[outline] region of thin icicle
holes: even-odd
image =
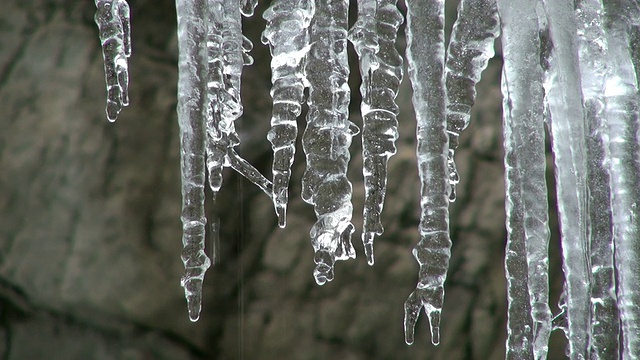
[[[305,84],[304,63],[309,47],[309,26],[315,11],[315,5],[313,0],[297,0],[293,2],[282,0],[275,0],[263,15],[267,23],[263,36],[263,42],[270,45],[271,54],[272,84],[271,95],[273,99],[273,113],[271,121],[271,129],[268,134],[268,138],[272,145],[274,156],[272,169],[273,177],[273,201],[280,227],[284,227],[286,223],[286,211],[288,200],[288,191],[295,151],[295,144],[297,136],[297,117],[301,115]]]
[[[317,221],[312,228],[310,234],[315,254],[316,267],[314,271],[315,280],[320,285],[334,278],[334,264],[336,260],[344,260],[355,257],[355,252],[351,243],[351,234],[355,231],[351,221],[353,207],[351,203],[352,186],[346,176],[350,156],[348,147],[357,128],[348,121],[348,110],[350,91],[347,81],[349,73],[347,57],[347,19],[349,5],[347,0],[325,0],[316,2],[316,11],[312,22],[310,39],[311,47],[305,69],[306,77],[309,83],[309,89],[307,125],[303,135],[302,143],[307,162],[302,181],[302,196],[304,201],[314,205]]]
[[[545,178],[545,140],[543,118],[542,70],[539,63],[540,45],[538,35],[538,17],[536,10],[537,0],[497,0],[501,23],[504,64],[502,81],[504,133],[507,241],[505,263],[507,282],[508,309],[506,359],[522,360],[539,358],[545,351],[544,346],[533,348],[537,344],[542,344],[550,329],[550,312],[548,304],[548,243],[549,239],[547,193]]]
[[[129,80],[128,67],[128,58],[131,54],[130,17],[130,12],[128,3],[124,0],[96,0],[95,2],[97,9],[95,16],[95,21],[99,28],[99,34],[102,46],[104,62],[107,91],[107,97],[106,112],[108,120],[112,122],[116,120],[123,106],[129,105],[128,84]]]
[[[607,67],[606,46],[607,42],[602,20],[603,8],[601,0],[581,0],[576,3],[576,17],[578,21],[578,28],[579,59],[582,76],[581,82],[584,99],[585,128],[586,134],[587,181],[588,190],[589,240],[591,268],[591,285],[590,290],[591,312],[591,328],[590,353],[591,359],[618,359],[620,326],[617,304],[614,258],[613,230],[610,198],[611,193],[609,169],[610,163],[608,126],[604,115],[604,90]]]
[[[202,286],[205,273],[211,262],[204,252],[205,242],[205,228],[206,220],[204,210],[206,115],[206,74],[208,70],[206,50],[206,23],[202,16],[206,11],[206,0],[177,0],[176,5],[178,23],[179,61],[178,100],[177,112],[180,129],[181,151],[182,189],[183,202],[182,206],[183,246],[182,258],[185,268],[185,273],[181,281],[187,299],[190,321],[197,321],[200,314],[202,299]]]
[[[638,87],[629,47],[629,31],[633,19],[639,19],[638,2],[619,0],[605,3],[605,26],[607,34],[607,64],[609,65],[605,88],[605,113],[609,127],[611,163],[612,209],[614,229],[615,256],[618,284],[618,304],[622,326],[624,359],[635,359],[640,358],[640,303],[640,224],[640,141],[639,133],[640,129],[638,109]]]
[[[454,160],[454,153],[458,146],[460,133],[469,125],[471,109],[475,101],[476,93],[475,87],[480,79],[482,71],[487,67],[489,59],[494,56],[494,42],[499,34],[499,20],[497,10],[496,0],[462,0],[458,7],[458,17],[453,26],[451,38],[448,48],[445,69],[445,80],[447,91],[447,100],[446,115],[449,140],[448,166],[450,187],[449,194],[449,200],[453,202],[456,198],[456,185],[460,180]]]
[[[444,0],[429,0],[424,2],[407,1],[407,54],[408,70],[413,90],[413,101],[417,122],[417,147],[418,167],[421,183],[421,206],[422,212],[419,226],[420,240],[413,250],[413,254],[420,266],[417,288],[411,293],[405,303],[405,318],[404,322],[405,340],[410,345],[414,340],[414,328],[421,309],[424,308],[430,324],[432,344],[439,344],[440,319],[444,298],[444,284],[451,254],[451,242],[449,232],[448,192],[449,186],[449,177],[447,167],[448,141],[445,112],[444,57]]]
[[[565,280],[567,324],[570,360],[589,359],[590,317],[590,275],[587,224],[588,219],[587,208],[585,143],[584,115],[582,103],[580,74],[576,36],[577,30],[574,11],[574,2],[570,0],[545,0],[544,5],[547,21],[549,57],[544,61],[549,66],[545,69],[545,105],[548,111],[547,118],[551,131],[551,141],[554,158],[559,220]],[[536,351],[544,351],[545,358],[550,328],[547,326],[544,338],[536,339]]]
[[[362,82],[360,89],[362,96],[361,110],[363,118],[363,168],[365,192],[362,239],[367,260],[371,266],[374,262],[373,243],[375,235],[381,235],[384,230],[380,219],[387,187],[387,160],[396,153],[395,141],[398,137],[397,122],[398,107],[395,101],[402,78],[402,58],[395,47],[398,29],[403,19],[396,5],[396,0],[360,0],[358,4],[358,18],[349,35],[350,40],[354,45],[359,57]]]

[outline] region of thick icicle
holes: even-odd
[[[460,133],[469,125],[471,109],[475,101],[476,93],[475,86],[480,79],[482,71],[487,67],[489,59],[494,56],[494,41],[499,34],[499,20],[497,10],[496,0],[462,0],[458,7],[458,17],[453,26],[451,38],[448,48],[445,69],[445,81],[447,92],[447,101],[446,114],[449,139],[448,167],[450,184],[449,201],[455,201],[456,197],[455,185],[460,181],[454,159],[454,153],[458,146]]]
[[[544,138],[542,72],[539,62],[540,46],[538,34],[538,16],[535,11],[537,0],[497,0],[501,23],[504,64],[502,83],[505,161],[506,213],[507,240],[505,263],[507,282],[508,309],[506,358],[520,360],[540,358],[546,351],[546,341],[550,327],[550,312],[548,304],[548,243],[549,239],[547,193],[545,178],[545,142]]]
[[[440,320],[444,297],[444,284],[449,264],[451,244],[449,232],[448,192],[449,186],[449,176],[447,168],[448,140],[445,111],[444,56],[444,0],[429,0],[424,2],[407,1],[407,53],[408,71],[413,90],[413,101],[417,122],[417,146],[418,168],[421,184],[421,206],[422,212],[419,226],[420,240],[413,250],[413,254],[420,266],[417,286],[405,302],[405,318],[404,322],[405,340],[410,345],[414,340],[414,329],[420,311],[423,307],[430,323],[432,344],[439,344]]]
[[[607,62],[609,66],[605,88],[605,112],[609,127],[611,165],[612,209],[614,229],[615,255],[618,284],[618,300],[623,336],[623,359],[640,358],[640,299],[640,219],[640,142],[638,131],[640,130],[638,108],[638,90],[636,77],[630,54],[628,32],[633,20],[639,20],[638,3],[633,1],[618,0],[605,3],[605,11],[607,39]]]
[[[206,219],[204,209],[206,114],[206,74],[208,69],[206,51],[206,23],[202,16],[206,11],[206,0],[177,0],[176,5],[178,24],[179,61],[178,100],[177,112],[180,129],[181,151],[182,189],[183,202],[182,206],[183,246],[182,258],[186,271],[180,282],[185,290],[190,320],[195,321],[199,318],[202,299],[202,286],[205,273],[211,262],[204,252]]]
[[[270,45],[271,54],[272,84],[271,95],[273,99],[273,113],[271,121],[271,129],[268,134],[268,138],[272,145],[274,156],[272,168],[273,178],[273,201],[280,227],[284,227],[286,223],[286,211],[288,200],[288,190],[291,174],[291,166],[294,159],[297,134],[297,117],[301,115],[305,84],[304,63],[309,47],[309,26],[315,11],[313,0],[299,0],[293,1],[275,0],[265,12],[263,16],[267,22],[266,28],[263,34],[263,42]]]
[[[310,39],[311,47],[305,69],[309,89],[307,125],[303,135],[302,143],[306,158],[306,167],[302,181],[302,196],[304,201],[314,205],[317,221],[312,228],[310,234],[315,254],[316,267],[314,271],[315,280],[320,285],[334,278],[334,264],[336,260],[344,260],[355,257],[355,252],[351,243],[351,235],[354,230],[351,220],[353,207],[351,203],[352,186],[346,175],[350,156],[348,148],[351,142],[355,127],[348,119],[350,89],[347,82],[349,72],[347,57],[347,26],[348,0],[324,0],[316,2],[316,11],[312,22]]]
[[[591,285],[590,290],[591,312],[591,328],[590,355],[592,359],[617,359],[619,355],[619,330],[620,326],[617,304],[614,262],[613,229],[610,202],[611,193],[609,169],[610,163],[608,127],[604,114],[604,91],[607,66],[606,43],[602,17],[603,7],[600,0],[581,0],[576,3],[576,17],[578,21],[578,31],[579,59],[582,76],[581,82],[584,101],[585,129],[586,133],[587,181],[588,192],[589,240],[591,268]]]
[[[545,74],[545,105],[547,109],[547,118],[551,131],[551,141],[554,158],[559,220],[565,280],[567,325],[567,330],[569,345],[568,351],[571,359],[589,359],[590,311],[590,275],[587,224],[588,218],[587,207],[585,141],[584,118],[577,44],[576,38],[577,30],[574,11],[574,2],[570,0],[545,0],[544,5],[547,21],[548,36],[543,37],[549,51],[548,57],[543,59]],[[544,337],[536,340],[535,351],[544,351],[545,358],[550,327],[546,327]]]
[[[367,260],[371,266],[374,262],[373,243],[375,235],[381,235],[384,230],[380,219],[387,187],[387,163],[389,158],[396,153],[395,141],[398,137],[397,122],[398,107],[395,101],[402,78],[402,58],[395,47],[398,29],[403,19],[396,5],[396,0],[360,0],[358,4],[358,19],[348,36],[359,56],[362,82],[360,88],[362,96],[361,110],[363,118],[363,168],[365,192],[362,239]]]
[[[106,112],[108,120],[112,122],[116,120],[123,106],[129,105],[128,86],[129,79],[128,68],[128,58],[131,54],[130,19],[130,12],[128,3],[124,0],[96,0],[95,2],[97,9],[95,16],[95,20],[99,28],[99,34],[102,45],[107,91],[107,99]]]

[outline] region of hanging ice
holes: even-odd
[[[573,359],[640,359],[640,294],[636,288],[640,280],[640,138],[638,77],[640,72],[640,4],[634,0],[496,0],[461,0],[445,62],[443,0],[407,1],[407,6],[407,59],[417,122],[417,152],[421,191],[420,241],[412,251],[420,266],[418,284],[405,303],[405,339],[411,344],[418,315],[423,307],[430,321],[432,341],[437,345],[451,245],[448,204],[455,199],[455,186],[459,179],[453,158],[461,131],[467,127],[475,97],[475,86],[493,53],[492,44],[498,33],[499,14],[504,63],[502,80],[506,179],[507,243],[505,265],[507,276],[508,314],[507,359],[546,359],[550,330],[563,329],[569,339],[569,356]],[[284,227],[297,130],[296,122],[302,111],[307,87],[308,122],[301,141],[307,160],[302,182],[302,199],[313,205],[318,218],[311,231],[316,267],[313,274],[318,285],[332,280],[335,261],[356,257],[351,241],[352,226],[351,184],[346,177],[351,139],[359,131],[349,120],[349,98],[347,48],[348,0],[274,0],[263,16],[268,23],[262,39],[271,49],[273,113],[268,137],[274,152],[273,183],[235,152],[240,140],[235,127],[242,114],[241,79],[243,66],[251,64],[251,43],[242,33],[242,16],[252,16],[257,0],[177,0],[179,55],[178,111],[181,146],[184,287],[191,321],[199,319],[203,280],[210,261],[205,252],[204,188],[207,177],[215,199],[221,188],[223,167],[231,167],[260,188],[272,199],[280,226]],[[349,34],[360,60],[363,127],[363,148],[365,193],[363,239],[367,261],[373,265],[373,239],[384,231],[380,219],[385,198],[388,160],[396,151],[398,105],[394,103],[402,76],[402,58],[394,48],[401,17],[394,0],[359,0],[357,21]],[[112,122],[129,100],[127,60],[131,52],[128,4],[123,0],[96,1],[96,17],[103,49],[108,96],[106,114]],[[548,278],[548,243],[549,239],[543,113],[548,121],[555,166],[565,281],[560,313],[551,321]]]
[[[508,336],[506,359],[542,359],[546,357],[547,342],[551,326],[551,316],[548,303],[548,245],[549,237],[547,207],[547,189],[545,181],[545,152],[544,141],[542,71],[539,64],[540,52],[538,17],[535,0],[498,0],[498,8],[501,20],[504,64],[502,78],[505,163],[506,212],[507,239],[505,265],[507,277],[508,314],[507,329]]]
[[[182,259],[186,270],[181,281],[187,299],[189,316],[192,321],[197,321],[200,315],[204,274],[210,265],[210,261],[204,252],[206,219],[204,211],[205,158],[207,100],[206,94],[207,86],[205,79],[208,69],[206,50],[207,27],[205,18],[201,16],[207,9],[205,0],[177,0],[176,7],[178,22],[179,60],[178,101],[178,119],[180,127],[182,183],[182,197],[183,248]]]
[[[603,25],[603,8],[600,0],[583,0],[577,3],[576,17],[578,24],[577,28],[580,68],[582,72],[581,84],[584,103],[587,173],[589,229],[589,241],[592,283],[590,287],[591,319],[591,329],[590,352],[592,358],[601,359],[617,359],[619,355],[619,330],[620,326],[615,285],[614,252],[612,217],[610,207],[611,190],[610,185],[610,156],[608,146],[608,127],[604,111],[604,90],[607,67],[606,50],[606,40]]]
[[[128,3],[124,0],[96,0],[95,2],[97,9],[95,16],[95,20],[99,29],[99,34],[102,46],[104,61],[105,74],[107,89],[107,99],[106,112],[108,120],[112,122],[116,120],[123,106],[129,105],[128,86],[129,79],[128,68],[128,58],[131,54],[130,17],[130,12]]]
[[[456,197],[455,185],[459,182],[459,177],[454,160],[454,153],[458,146],[460,133],[469,125],[471,109],[475,101],[476,92],[475,86],[480,79],[482,71],[488,66],[488,60],[494,56],[494,42],[499,33],[499,22],[496,4],[496,0],[462,0],[458,6],[458,17],[453,26],[451,38],[448,48],[445,69],[445,79],[447,98],[446,115],[449,140],[448,167],[450,187],[449,194],[449,201],[455,201]]]
[[[360,0],[358,4],[358,19],[350,32],[349,37],[357,52],[360,60],[360,70],[362,81],[360,88],[362,99],[361,109],[363,120],[363,168],[365,191],[362,238],[365,254],[370,265],[374,264],[373,242],[375,236],[383,234],[383,227],[380,219],[387,187],[387,163],[389,158],[396,153],[395,141],[398,137],[397,125],[398,106],[395,101],[402,78],[402,58],[395,47],[398,28],[404,19],[396,6],[396,0]]]
[[[288,190],[291,174],[291,166],[294,159],[297,134],[297,118],[301,115],[305,85],[304,63],[309,47],[309,26],[315,11],[315,5],[313,0],[297,0],[293,5],[290,1],[280,0],[275,0],[263,16],[268,23],[263,34],[263,43],[270,45],[271,54],[272,84],[271,95],[273,99],[273,113],[268,138],[272,145],[274,156],[272,169],[273,177],[273,202],[277,213],[279,226],[283,228],[286,224],[286,211],[288,200]]]
[[[317,220],[310,233],[315,254],[316,267],[314,271],[315,280],[320,285],[334,279],[334,261],[355,258],[355,251],[351,243],[351,236],[354,231],[354,227],[351,222],[352,210],[351,198],[352,186],[346,176],[350,156],[348,148],[356,128],[348,119],[350,90],[347,82],[349,73],[347,57],[347,38],[348,0],[343,0],[317,1],[315,14],[311,24],[310,42],[311,46],[305,69],[305,74],[309,84],[309,89],[307,125],[303,135],[302,143],[306,158],[306,167],[302,181],[302,196],[304,201],[314,205]]]
[[[636,75],[630,55],[629,31],[632,25],[638,25],[640,18],[639,4],[634,1],[619,0],[605,3],[605,21],[608,66],[604,91],[605,113],[609,128],[609,147],[611,158],[611,209],[613,217],[615,256],[618,284],[617,293],[623,339],[623,359],[640,359],[640,305],[640,291],[638,287],[640,280],[640,191],[640,141],[638,132],[640,128],[638,111],[639,101]]]
[[[420,266],[417,286],[405,302],[405,341],[410,345],[414,340],[414,328],[421,309],[424,308],[431,327],[431,339],[433,344],[439,344],[440,317],[444,298],[444,283],[449,264],[451,243],[449,235],[449,215],[448,208],[449,174],[447,169],[448,141],[445,112],[444,57],[444,0],[430,0],[422,3],[407,2],[407,54],[408,70],[413,90],[413,101],[417,122],[417,146],[418,168],[421,184],[421,204],[422,212],[419,227],[420,240],[413,250],[413,254]]]
[[[551,140],[554,157],[560,229],[562,236],[563,271],[565,275],[566,309],[570,359],[589,359],[590,296],[589,285],[584,282],[590,278],[590,269],[588,265],[589,254],[588,249],[586,172],[580,170],[586,167],[584,116],[582,109],[582,98],[576,34],[577,30],[573,2],[568,0],[544,0],[544,8],[548,22],[547,29],[540,29],[549,35],[542,38],[548,48],[548,57],[543,60],[545,75],[545,105],[547,109],[547,119],[551,132]],[[540,340],[546,352],[549,328],[547,326],[545,338]],[[543,51],[543,56],[547,55],[547,51]]]

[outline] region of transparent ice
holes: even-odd
[[[312,275],[320,286],[334,278],[334,262],[356,257],[350,238],[354,232],[351,182],[347,177],[351,142],[360,131],[350,120],[348,40],[355,46],[361,75],[364,200],[362,239],[367,263],[374,265],[373,241],[377,235],[384,241],[381,217],[387,185],[388,163],[396,152],[399,107],[396,102],[406,60],[416,119],[417,167],[421,182],[419,240],[412,252],[419,265],[417,286],[405,302],[404,332],[406,343],[412,343],[420,312],[424,310],[430,324],[432,343],[439,344],[445,286],[452,244],[449,228],[449,203],[456,199],[456,186],[460,181],[454,158],[462,131],[468,126],[476,96],[475,87],[493,55],[497,37],[502,45],[502,88],[507,242],[505,261],[508,306],[506,359],[546,359],[551,331],[561,329],[568,338],[567,356],[571,359],[640,359],[640,113],[640,5],[637,0],[460,0],[450,42],[445,44],[445,0],[405,0],[406,14],[401,13],[395,0],[358,0],[354,26],[349,30],[349,0],[273,0],[262,14],[267,23],[261,39],[271,50],[273,112],[268,137],[274,154],[270,181],[235,151],[240,141],[234,125],[242,116],[241,83],[243,66],[251,65],[252,42],[242,32],[242,18],[254,15],[258,0],[177,0],[179,56],[178,113],[181,145],[183,252],[185,271],[182,280],[190,319],[195,322],[200,316],[204,275],[211,263],[205,252],[205,185],[207,179],[215,200],[222,186],[222,170],[229,166],[259,187],[272,201],[280,227],[285,227],[290,181],[298,134],[297,121],[307,106],[306,126],[301,139],[306,162],[302,183],[302,199],[313,206],[317,219],[310,232],[316,267]],[[128,58],[131,54],[130,10],[125,0],[96,0],[96,21],[104,55],[107,90],[107,118],[112,122],[129,102]],[[555,175],[565,283],[558,314],[552,315],[549,302],[549,215],[546,178],[548,170]],[[406,55],[402,57],[397,43],[398,29],[405,20]],[[545,143],[550,139],[554,167],[547,169]]]

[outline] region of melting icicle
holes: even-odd
[[[128,58],[131,54],[130,19],[130,12],[128,3],[124,0],[96,0],[95,2],[97,9],[95,16],[95,21],[99,28],[99,34],[102,46],[104,62],[107,91],[107,99],[106,112],[108,120],[112,122],[116,120],[123,106],[129,105],[128,86],[129,79],[128,68]]]
[[[587,224],[588,219],[587,208],[586,175],[585,142],[584,115],[582,109],[581,85],[576,36],[577,30],[574,12],[574,3],[570,0],[545,0],[544,5],[547,21],[549,56],[545,62],[549,67],[545,72],[545,103],[548,113],[547,119],[551,130],[551,141],[554,157],[559,219],[565,280],[569,349],[570,359],[589,359],[590,298],[589,281],[590,277]],[[536,339],[537,350],[544,351],[545,358],[550,329],[546,325],[544,338]]]
[[[459,135],[469,124],[471,109],[475,101],[476,92],[475,86],[480,79],[482,71],[487,67],[489,59],[494,56],[494,41],[499,34],[499,21],[497,11],[496,0],[481,0],[477,1],[463,0],[459,3],[458,12],[458,17],[453,26],[451,38],[448,49],[445,70],[445,80],[447,92],[447,100],[446,115],[449,140],[448,166],[450,187],[449,194],[449,200],[453,202],[456,198],[455,186],[460,180],[454,160],[454,153],[459,143]]]
[[[426,2],[407,1],[407,54],[408,70],[413,90],[413,103],[417,120],[417,144],[418,166],[421,183],[421,204],[422,212],[419,226],[420,240],[413,250],[413,254],[420,266],[417,286],[405,302],[405,319],[404,323],[405,341],[410,345],[414,340],[414,329],[420,310],[424,308],[431,327],[431,339],[433,344],[439,344],[440,317],[444,298],[444,283],[449,264],[451,243],[449,232],[448,192],[449,186],[449,177],[447,168],[448,138],[446,129],[444,71],[444,0],[430,0]]]
[[[352,186],[346,176],[348,163],[350,158],[349,150],[355,126],[348,121],[348,110],[350,91],[347,81],[349,73],[347,57],[347,30],[348,0],[327,0],[317,2],[315,15],[312,22],[310,39],[311,47],[305,68],[305,72],[309,85],[309,89],[307,125],[303,135],[302,143],[307,162],[302,181],[302,196],[304,201],[314,205],[317,221],[313,226],[310,233],[315,254],[316,267],[314,271],[315,280],[320,286],[334,277],[334,264],[336,260],[344,260],[355,257],[355,252],[351,243],[351,234],[355,231],[351,221],[353,207],[351,203]]]
[[[550,312],[548,304],[548,243],[549,239],[547,193],[545,178],[545,157],[543,111],[542,71],[538,62],[540,51],[538,35],[538,19],[535,0],[498,0],[498,8],[501,20],[504,62],[502,82],[505,161],[506,211],[507,241],[505,263],[507,278],[508,309],[506,358],[515,360],[536,359],[544,356],[546,345],[542,338],[547,338],[550,330]]]
[[[301,115],[305,84],[304,63],[309,47],[309,25],[315,11],[313,0],[297,0],[293,4],[289,1],[275,0],[263,15],[268,24],[263,34],[263,42],[270,45],[271,54],[272,84],[271,95],[273,99],[273,113],[268,138],[272,145],[274,156],[272,169],[273,177],[273,200],[280,227],[284,227],[286,223],[286,209],[288,201],[288,190],[291,174],[291,167],[294,159],[297,134],[297,127],[296,118]]]
[[[621,0],[605,3],[605,13],[608,51],[607,56],[608,69],[604,94],[606,107],[605,112],[609,127],[611,164],[612,211],[613,217],[615,249],[615,261],[617,270],[618,288],[617,292],[623,338],[623,358],[628,359],[640,358],[640,303],[640,290],[637,286],[640,282],[640,212],[640,151],[638,101],[638,89],[635,72],[630,56],[628,32],[634,18],[637,22],[640,16],[637,2]]]
[[[402,58],[395,48],[398,29],[403,19],[396,5],[396,0],[360,0],[358,4],[358,19],[348,36],[359,56],[362,81],[360,89],[362,96],[361,110],[363,118],[363,169],[365,189],[364,218],[362,237],[366,258],[371,266],[374,262],[373,243],[375,235],[381,235],[384,230],[380,219],[387,187],[387,163],[389,158],[396,153],[395,141],[398,137],[397,122],[398,107],[395,101],[402,78]]]
[[[181,144],[182,195],[183,248],[182,257],[185,268],[185,273],[181,281],[187,299],[190,321],[197,321],[200,314],[202,299],[202,286],[205,273],[211,262],[204,252],[205,242],[205,227],[206,221],[204,209],[205,159],[205,145],[206,133],[205,126],[207,109],[206,84],[204,80],[208,69],[206,54],[206,23],[201,15],[207,12],[205,0],[178,0],[176,4],[178,19],[179,62],[178,103],[177,107]]]

